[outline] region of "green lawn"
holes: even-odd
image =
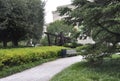
[[[51,81],[120,81],[120,58],[119,60],[120,55],[114,56],[116,55],[112,56],[116,59],[111,59],[113,60],[109,59],[105,60],[103,64],[96,66],[91,66],[91,64],[89,64],[86,62],[82,62],[75,64],[68,68],[63,71],[55,76]]]

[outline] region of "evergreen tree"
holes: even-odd
[[[120,0],[96,0],[93,2],[92,2],[85,0],[73,0],[73,3],[72,3],[75,7],[75,9],[65,9],[67,8],[59,9],[61,15],[65,15],[67,13],[68,16],[65,18],[64,19],[66,23],[71,24],[76,24],[74,23],[79,22],[81,26],[82,24],[84,27],[82,31],[88,36],[91,36],[96,43],[94,44],[96,45],[91,46],[89,51],[88,51],[87,55],[92,55],[89,57],[93,60],[97,59],[95,57],[99,56],[101,54],[105,55],[107,54],[108,56],[115,53],[116,52],[118,52],[117,47],[117,46],[120,41],[120,9]]]

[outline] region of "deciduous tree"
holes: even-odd
[[[39,0],[0,0],[0,39],[3,43],[4,45],[2,46],[6,47],[8,41],[12,41],[14,46],[18,46],[18,42],[25,39],[30,38],[37,39],[37,40],[41,38],[43,28],[44,18],[44,11],[43,6],[44,8],[43,3]]]

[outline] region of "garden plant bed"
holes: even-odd
[[[19,72],[29,68],[33,67],[42,63],[50,61],[60,57],[60,53],[61,49],[65,48],[64,47],[52,46],[47,46],[43,47],[36,47],[20,48],[4,49],[0,50],[0,78],[3,77],[13,74],[17,72]]]

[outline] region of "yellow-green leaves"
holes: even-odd
[[[51,46],[47,46],[45,47],[39,47],[31,48],[33,47],[29,48],[20,48],[10,49],[6,49],[0,50],[0,68],[12,66],[15,66],[28,63],[38,61],[42,59],[46,59],[51,58],[58,57],[61,49],[65,47]]]

